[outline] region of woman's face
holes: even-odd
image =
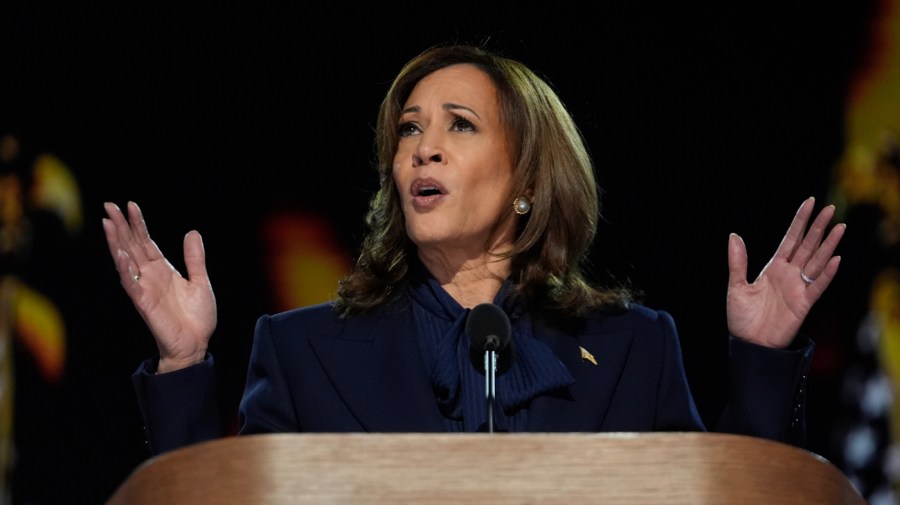
[[[503,127],[496,88],[489,77],[474,65],[458,64],[434,71],[417,83],[404,106],[398,123],[399,143],[393,162],[393,177],[401,198],[407,233],[423,254],[432,249],[440,254],[462,254],[469,258],[482,254],[487,243],[492,250],[513,240],[515,215],[510,204],[513,185],[513,167],[506,133]],[[491,238],[491,231],[501,219],[499,233]]]

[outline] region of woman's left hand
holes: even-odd
[[[775,254],[752,283],[747,281],[747,250],[743,241],[736,233],[729,236],[728,255],[729,278],[726,301],[727,325],[731,335],[756,344],[777,348],[785,348],[792,342],[812,307],[829,285],[838,271],[840,257],[833,254],[847,227],[842,223],[836,225],[826,234],[826,230],[835,212],[834,205],[824,206],[807,231],[807,224],[813,212],[815,201],[811,196],[802,203]]]

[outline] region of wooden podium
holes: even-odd
[[[708,433],[496,434],[275,434],[232,437],[196,444],[154,457],[135,469],[113,494],[106,505],[297,504],[601,504],[816,504],[862,504],[866,503],[842,473],[828,461],[808,451],[772,441],[744,436]]]

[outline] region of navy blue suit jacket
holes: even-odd
[[[424,365],[407,304],[400,302],[376,314],[347,319],[338,318],[328,303],[261,317],[257,323],[244,394],[239,409],[240,433],[297,432],[438,432],[446,429]],[[570,387],[534,399],[528,407],[528,432],[705,431],[684,373],[679,337],[673,320],[666,312],[635,306],[620,314],[593,316],[576,335],[537,326],[533,335],[551,348],[576,380]],[[714,430],[757,436],[799,445],[804,441],[805,376],[814,347],[808,339],[795,350],[773,350],[730,338],[730,401]],[[213,358],[209,355],[204,363],[172,373],[154,375],[155,360],[144,361],[133,377],[151,452],[156,453],[223,435],[216,400]],[[582,348],[592,356],[596,364],[582,356]]]

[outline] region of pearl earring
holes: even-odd
[[[520,196],[515,199],[513,205],[515,212],[520,215],[524,215],[530,212],[532,205],[529,199],[524,196]]]

